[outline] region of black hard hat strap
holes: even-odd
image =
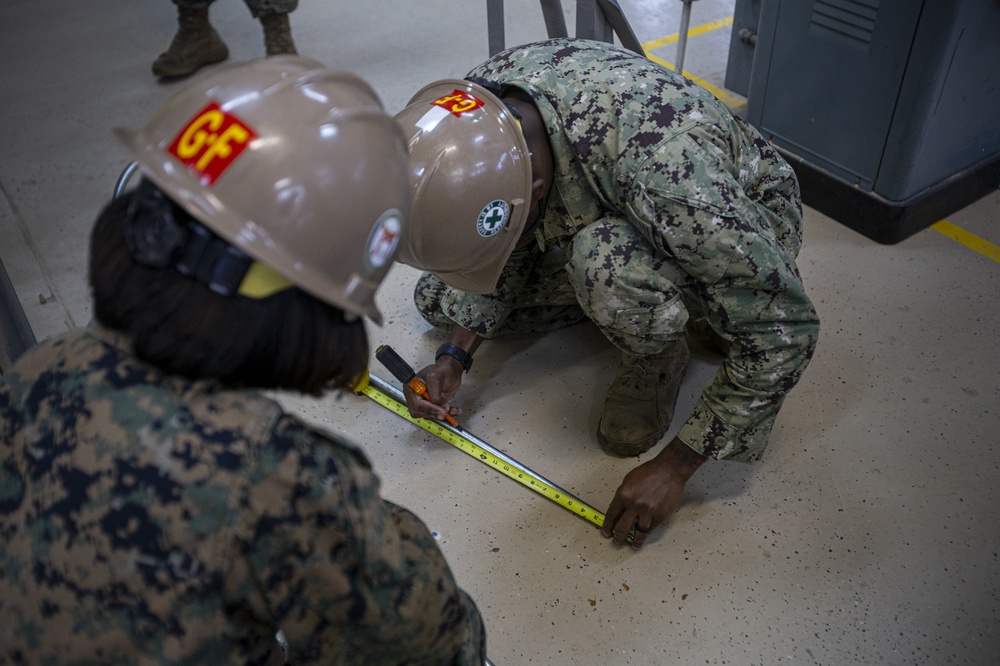
[[[138,263],[154,268],[171,267],[207,286],[213,291],[227,297],[236,293],[253,261],[249,256],[220,238],[192,217],[145,177],[132,194],[126,221],[126,236],[134,258]]]
[[[225,296],[230,296],[236,293],[253,260],[249,256],[216,236],[198,222],[189,220],[190,233],[187,244],[182,250],[179,258],[175,265],[178,271],[197,280],[215,292]]]

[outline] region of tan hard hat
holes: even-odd
[[[214,70],[195,79],[161,106],[147,125],[135,131],[113,131],[142,172],[191,215],[228,242],[314,296],[353,315],[364,315],[381,324],[381,316],[374,302],[374,292],[390,268],[411,206],[405,139],[371,87],[355,75],[326,68],[316,61],[296,56],[276,56]]]
[[[395,116],[408,140],[410,158],[409,171],[414,194],[412,211],[397,258],[400,262],[431,272],[453,288],[472,293],[488,293],[494,290],[500,274],[520,236],[529,211],[532,177],[530,155],[518,121],[502,101],[481,86],[466,80],[445,79],[427,85],[414,95],[406,107]]]

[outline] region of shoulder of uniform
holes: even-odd
[[[317,425],[308,423],[294,415],[283,413],[276,422],[273,431],[274,437],[283,442],[283,446],[291,446],[311,448],[321,457],[331,457],[352,464],[359,465],[370,470],[371,464],[361,449],[344,437]]]

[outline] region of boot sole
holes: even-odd
[[[159,77],[167,79],[175,79],[189,76],[203,67],[221,62],[227,59],[229,54],[227,49],[213,53],[203,59],[193,68],[175,68],[159,66],[154,63],[152,67],[153,74]]]

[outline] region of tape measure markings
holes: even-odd
[[[468,432],[461,433],[442,423],[429,419],[411,417],[402,392],[374,375],[370,375],[368,384],[359,391],[414,424],[454,446],[469,455],[493,467],[505,475],[599,527],[603,525],[605,517],[602,513],[495,448],[483,442]]]

